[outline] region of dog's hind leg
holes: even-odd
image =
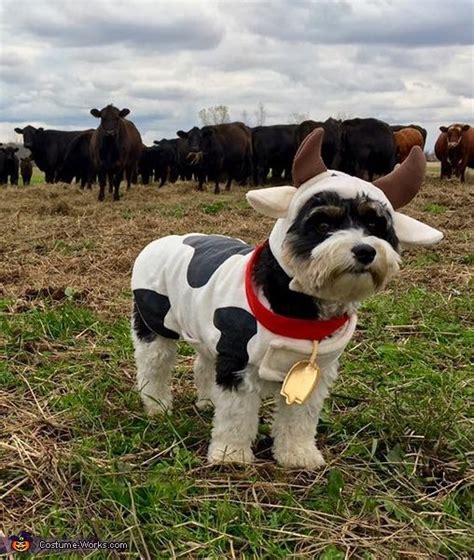
[[[202,410],[208,407],[212,406],[212,388],[215,381],[216,374],[215,369],[215,361],[206,357],[202,354],[198,354],[194,363],[193,369],[194,373],[194,379],[197,390],[198,397],[196,403],[198,409]]]
[[[225,463],[230,462],[251,463],[254,458],[251,448],[252,443],[256,437],[258,428],[258,418],[260,399],[258,392],[249,390],[245,388],[232,389],[224,389],[215,384],[213,386],[212,398],[215,408],[213,423],[212,437],[208,453],[208,459],[210,463]]]
[[[167,338],[157,335],[150,342],[140,340],[132,327],[132,335],[135,351],[135,356],[137,371],[137,386],[148,415],[153,416],[170,410],[172,405],[172,398],[170,382],[172,372],[176,359],[176,351],[177,341],[173,339]]]

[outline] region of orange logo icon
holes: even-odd
[[[26,552],[30,550],[32,543],[32,538],[30,534],[24,531],[22,531],[18,536],[14,535],[9,537],[11,542],[11,547],[14,551],[19,552]]]

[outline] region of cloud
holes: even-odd
[[[428,146],[434,145],[439,124],[472,119],[472,11],[469,2],[458,0],[454,7],[441,0],[407,1],[374,0],[238,2],[218,2],[98,0],[94,3],[51,0],[3,0],[2,49],[0,53],[0,140],[15,140],[14,126],[31,123],[49,128],[84,129],[98,125],[88,112],[93,107],[101,108],[109,103],[128,108],[146,143],[161,137],[174,137],[177,130],[198,124],[198,110],[216,104],[228,104],[232,119],[240,119],[245,111],[252,126],[252,116],[260,101],[265,105],[267,124],[288,122],[293,112],[302,113],[321,121],[330,115],[372,116],[395,123],[418,122],[429,129]]]
[[[309,0],[301,0],[295,4],[284,0],[261,1],[248,10],[248,3],[243,3],[236,11],[233,4],[229,9],[253,32],[259,35],[278,38],[282,41],[317,44],[388,45],[410,47],[445,45],[467,45],[472,43],[472,3],[468,0],[457,0],[454,5],[434,0],[425,0],[419,3],[408,0],[391,1],[385,0],[359,0],[351,2],[344,0],[320,0],[316,2]]]
[[[140,48],[159,48],[167,52],[183,49],[196,50],[214,48],[219,44],[223,34],[222,30],[212,18],[210,14],[196,12],[196,6],[191,4],[181,4],[183,10],[166,12],[167,4],[163,4],[163,11],[160,10],[160,4],[147,2],[136,4],[135,10],[132,3],[104,1],[95,3],[64,2],[60,0],[51,0],[39,3],[11,1],[6,4],[17,10],[19,6],[28,6],[27,10],[20,9],[17,23],[21,24],[20,34],[44,41],[62,47],[94,46],[124,44]]]

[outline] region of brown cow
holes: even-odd
[[[412,127],[408,127],[397,131],[393,132],[396,148],[397,163],[402,163],[408,156],[413,146],[418,146],[423,149],[423,145],[424,143],[422,133]]]
[[[91,158],[97,172],[100,188],[98,200],[103,201],[107,178],[109,183],[109,192],[114,192],[113,200],[119,200],[119,188],[125,172],[128,190],[135,174],[142,150],[142,141],[140,133],[132,122],[124,119],[130,112],[129,108],[120,110],[111,104],[100,110],[92,108],[90,112],[94,117],[102,119],[100,125],[93,133],[90,142],[90,148]]]
[[[31,157],[23,157],[25,158],[21,158],[20,164],[20,168],[23,184],[24,185],[29,185],[31,180],[33,170],[33,166]]]
[[[444,133],[445,137],[443,142],[446,152],[445,156],[450,168],[460,180],[461,182],[465,182],[465,171],[467,166],[474,167],[474,128],[467,124],[453,123],[449,127],[441,126],[440,128],[441,134],[439,140]]]
[[[390,129],[391,128],[393,132],[399,131],[406,128],[412,128],[419,131],[422,135],[423,141],[422,149],[426,148],[425,147],[427,136],[427,130],[424,128],[418,125],[414,124],[410,124],[408,125],[390,125]]]
[[[451,165],[448,160],[447,155],[447,135],[445,132],[441,132],[437,139],[434,147],[434,151],[437,158],[441,162],[440,173],[440,179],[442,180],[445,178],[450,180],[452,173],[452,169]]]

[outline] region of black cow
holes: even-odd
[[[405,128],[412,128],[420,132],[423,138],[423,144],[422,148],[424,149],[426,143],[427,133],[426,129],[418,125],[414,124],[411,124],[407,125],[390,125],[390,129],[391,128],[393,132],[397,132]]]
[[[255,185],[263,185],[265,182],[270,169],[272,169],[272,178],[280,178],[284,172],[286,181],[291,181],[291,171],[293,159],[297,149],[296,136],[297,125],[273,125],[269,126],[257,126],[252,129],[253,165],[253,181]]]
[[[154,141],[154,145],[150,147],[144,146],[138,166],[138,172],[141,176],[143,184],[147,185],[150,181],[156,181],[160,180],[160,187],[162,187],[168,179],[172,183],[176,182],[179,174],[178,167],[178,150],[177,143],[179,139],[168,140],[164,139],[158,141]]]
[[[6,154],[4,150],[1,146],[3,146],[3,143],[0,143],[0,180],[0,184],[3,184],[5,182],[3,178],[4,176],[4,171],[6,159]]]
[[[183,181],[188,181],[192,179],[193,175],[194,167],[192,166],[187,158],[189,152],[188,139],[186,138],[177,138],[177,152],[178,170],[179,178]]]
[[[324,161],[328,168],[335,169],[339,169],[340,165],[341,147],[341,143],[342,121],[331,118],[323,122],[308,120],[304,121],[297,126],[296,138],[298,147],[310,132],[317,128],[322,127],[325,131],[321,154]]]
[[[19,169],[19,161],[16,152],[18,152],[18,147],[8,146],[0,148],[1,157],[0,160],[0,184],[8,184],[9,181],[11,185],[18,185]]]
[[[189,179],[195,178],[198,182],[198,190],[203,190],[203,184],[207,179],[206,171],[203,159],[203,152],[195,151],[191,151],[190,145],[192,140],[193,149],[196,150],[202,141],[201,132],[198,127],[194,127],[187,132],[181,130],[177,131],[178,139],[182,141],[184,145],[180,149],[180,162],[189,169]],[[209,158],[205,165],[209,165]]]
[[[94,129],[90,129],[85,131],[77,136],[70,144],[67,150],[63,161],[58,171],[57,176],[59,181],[70,183],[74,180],[80,183],[81,189],[86,186],[90,189],[95,176],[93,163],[90,151],[90,145]]]
[[[340,161],[338,169],[344,172],[372,182],[375,175],[385,175],[392,171],[396,162],[396,147],[392,130],[388,124],[373,118],[355,118],[342,121]]]
[[[175,183],[178,179],[179,174],[178,167],[178,151],[177,142],[179,138],[171,140],[155,140],[152,146],[143,146],[142,153],[138,166],[138,172],[141,176],[143,185],[148,185],[150,181],[160,181],[160,188],[164,185],[168,179],[171,183]]]
[[[15,128],[15,132],[23,135],[23,139],[24,147],[30,149],[32,158],[35,162],[38,168],[45,173],[45,180],[48,184],[57,181],[57,173],[64,160],[65,155],[70,143],[83,131],[68,131],[46,130],[28,125],[22,129],[20,128]]]
[[[182,139],[176,138],[178,139],[163,139],[159,141],[153,141],[156,149],[155,156],[155,180],[160,179],[160,187],[162,187],[168,179],[170,183],[175,183],[179,176],[179,163],[178,142]]]
[[[20,164],[20,168],[23,184],[24,185],[30,185],[33,169],[32,157],[25,157],[21,159]]]
[[[151,147],[143,145],[141,154],[140,159],[138,165],[138,173],[141,177],[141,181],[144,185],[148,185],[151,181],[153,182],[155,178],[155,157],[156,147],[154,146]]]
[[[235,123],[206,126],[201,129],[195,127],[188,132],[178,131],[177,136],[188,139],[188,149],[187,160],[197,169],[198,183],[198,190],[203,190],[203,184],[206,176],[215,183],[214,193],[220,193],[219,184],[222,175],[226,175],[227,179],[226,190],[230,190],[233,178],[243,184],[252,174],[252,132],[244,123],[237,122]]]
[[[132,180],[136,175],[137,168],[142,152],[142,141],[140,133],[132,122],[124,118],[131,112],[127,108],[120,110],[111,104],[101,110],[91,109],[90,114],[102,120],[99,127],[94,131],[90,142],[91,156],[96,171],[98,175],[100,189],[99,194],[99,201],[104,200],[106,182],[109,181],[109,192],[114,191],[114,200],[119,200],[119,188],[125,172],[128,191]]]

